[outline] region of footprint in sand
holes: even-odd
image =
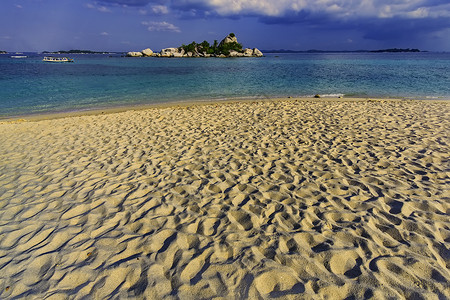
[[[350,278],[354,278],[361,275],[360,266],[363,260],[359,256],[355,250],[341,250],[338,252],[333,254],[329,261],[329,268],[332,273],[344,275]]]
[[[254,281],[254,285],[257,290],[261,296],[273,298],[286,296],[290,295],[294,295],[298,296],[305,291],[305,287],[296,277],[289,273],[284,271],[278,270],[270,270],[256,277]]]
[[[253,228],[253,224],[251,218],[249,214],[241,210],[230,210],[228,214],[229,219],[238,226],[239,229],[244,230],[249,230]]]

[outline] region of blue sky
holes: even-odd
[[[260,49],[281,49],[306,50],[310,49],[337,50],[379,49],[395,47],[420,49],[434,51],[450,51],[450,2],[445,0],[226,0],[38,0],[0,0],[0,50],[15,51],[34,51],[80,49],[118,51],[138,51],[148,47],[154,50],[179,45],[183,43],[220,40],[230,32],[234,32],[244,47],[256,47]]]

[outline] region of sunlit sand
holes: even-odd
[[[332,99],[295,99],[187,105],[37,121],[2,122],[0,129],[0,298],[69,299],[144,299],[346,299],[441,299],[450,298],[450,175],[449,162],[450,102],[385,100],[379,101]]]

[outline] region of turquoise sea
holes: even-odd
[[[24,53],[29,57],[20,59],[12,59],[10,54],[0,54],[0,118],[31,114],[84,110],[118,106],[131,106],[156,103],[198,100],[217,100],[239,98],[249,99],[285,96],[297,97],[318,94],[324,95],[352,97],[386,97],[424,99],[450,99],[450,53],[332,53],[268,54],[261,58],[128,58],[117,55],[70,55],[76,62],[60,64],[41,62],[44,55],[33,53]]]

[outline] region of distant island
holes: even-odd
[[[72,50],[65,51],[67,50],[61,50],[53,52],[45,51],[41,53],[45,54],[112,54],[112,52],[106,52],[108,51],[102,52],[87,50],[82,50],[74,49]]]
[[[392,49],[370,50],[356,50],[350,51],[345,50],[341,51],[337,50],[336,51],[332,50],[319,50],[313,49],[304,51],[290,50],[283,49],[273,50],[262,50],[263,52],[268,53],[400,53],[415,52],[413,53],[420,52],[428,52],[426,51],[422,51],[418,49],[402,48],[390,48]]]
[[[187,45],[182,44],[181,46],[174,48],[167,48],[163,49],[158,53],[153,52],[150,48],[145,49],[139,52],[128,52],[127,57],[259,57],[264,56],[262,52],[256,48],[251,49],[249,48],[243,48],[242,44],[238,43],[236,35],[233,33],[229,33],[219,44],[217,40],[211,45],[206,40],[201,43],[193,42]]]
[[[375,53],[379,53],[390,52],[394,53],[399,52],[423,52],[418,49],[413,49],[405,48],[407,49],[391,48],[393,49],[389,49],[375,50],[369,52]]]
[[[7,54],[9,52],[5,51],[0,51],[0,54]]]

